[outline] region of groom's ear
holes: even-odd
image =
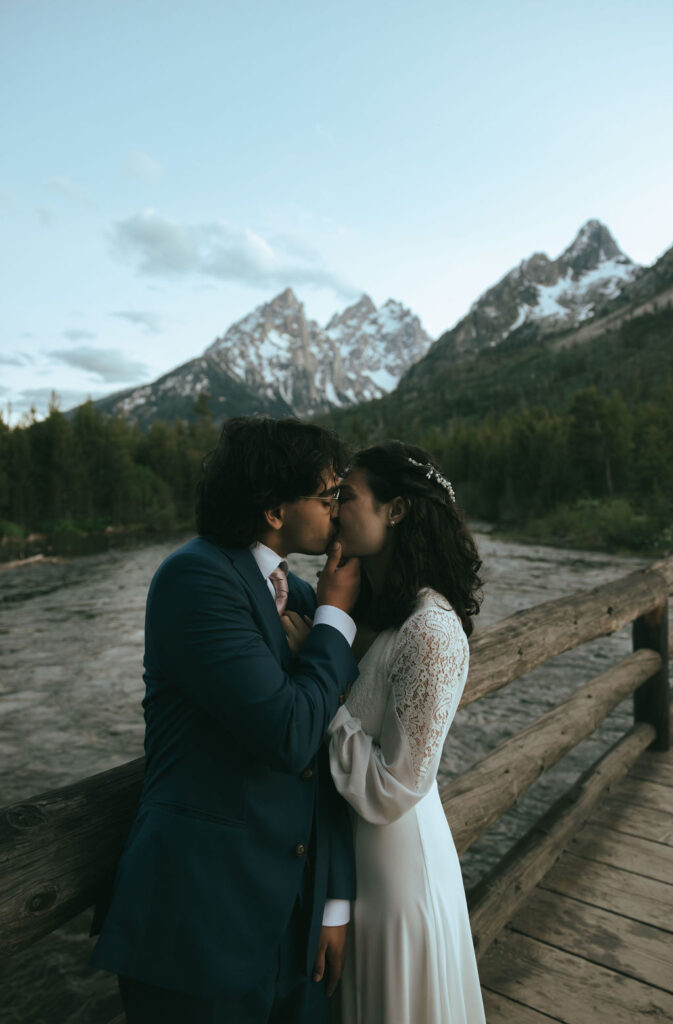
[[[282,505],[273,509],[264,511],[264,517],[269,527],[275,530],[280,530],[284,523],[284,509]]]

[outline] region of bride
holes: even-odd
[[[399,442],[391,442],[359,451],[341,487],[338,532],[344,556],[359,556],[364,574],[361,594],[353,614],[359,627],[354,649],[360,668],[359,678],[329,727],[329,753],[334,784],[352,809],[357,879],[357,892],[341,984],[335,999],[334,1013],[337,1024],[484,1024],[485,1018],[459,861],[438,793],[436,776],[446,735],[456,712],[467,675],[472,614],[478,613],[479,560],[475,544],[456,505],[452,487],[425,451]]]

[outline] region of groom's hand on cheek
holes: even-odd
[[[344,961],[348,924],[333,926],[322,926],[313,973],[313,981],[318,982],[326,975],[326,987],[327,997],[331,996],[334,992],[342,972]]]

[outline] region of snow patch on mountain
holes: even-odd
[[[544,253],[536,253],[519,264],[473,303],[467,315],[437,343],[451,345],[455,351],[468,353],[499,344],[526,323],[534,323],[544,331],[574,327],[591,317],[606,301],[615,297],[642,272],[641,268],[622,253],[606,227],[599,220],[590,220],[582,227],[569,247],[554,261]]]
[[[229,415],[229,409],[270,412],[274,415],[308,415],[377,398],[392,390],[406,370],[426,353],[431,343],[417,316],[399,302],[389,299],[379,310],[367,294],[341,312],[334,315],[325,327],[306,316],[303,305],[289,287],[270,301],[259,306],[231,326],[199,356],[154,382],[105,400],[106,411],[119,412],[145,421],[189,409],[201,392],[208,392],[215,415]]]

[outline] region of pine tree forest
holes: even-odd
[[[652,388],[647,399],[629,402],[619,389],[606,394],[590,387],[575,394],[561,411],[533,407],[430,426],[387,425],[387,436],[401,436],[428,449],[451,480],[469,519],[485,521],[526,539],[613,550],[665,553],[673,550],[673,377]],[[146,433],[125,419],[105,417],[89,402],[66,416],[53,400],[48,416],[40,422],[34,417],[12,429],[0,419],[0,529],[2,558],[26,552],[26,539],[35,534],[48,538],[54,550],[77,550],[77,539],[95,534],[120,534],[137,529],[160,532],[192,527],[195,484],[203,455],[216,444],[217,434],[206,395],[199,396],[192,421],[154,422]],[[355,413],[342,424],[346,440],[357,448],[380,439],[380,433]]]

